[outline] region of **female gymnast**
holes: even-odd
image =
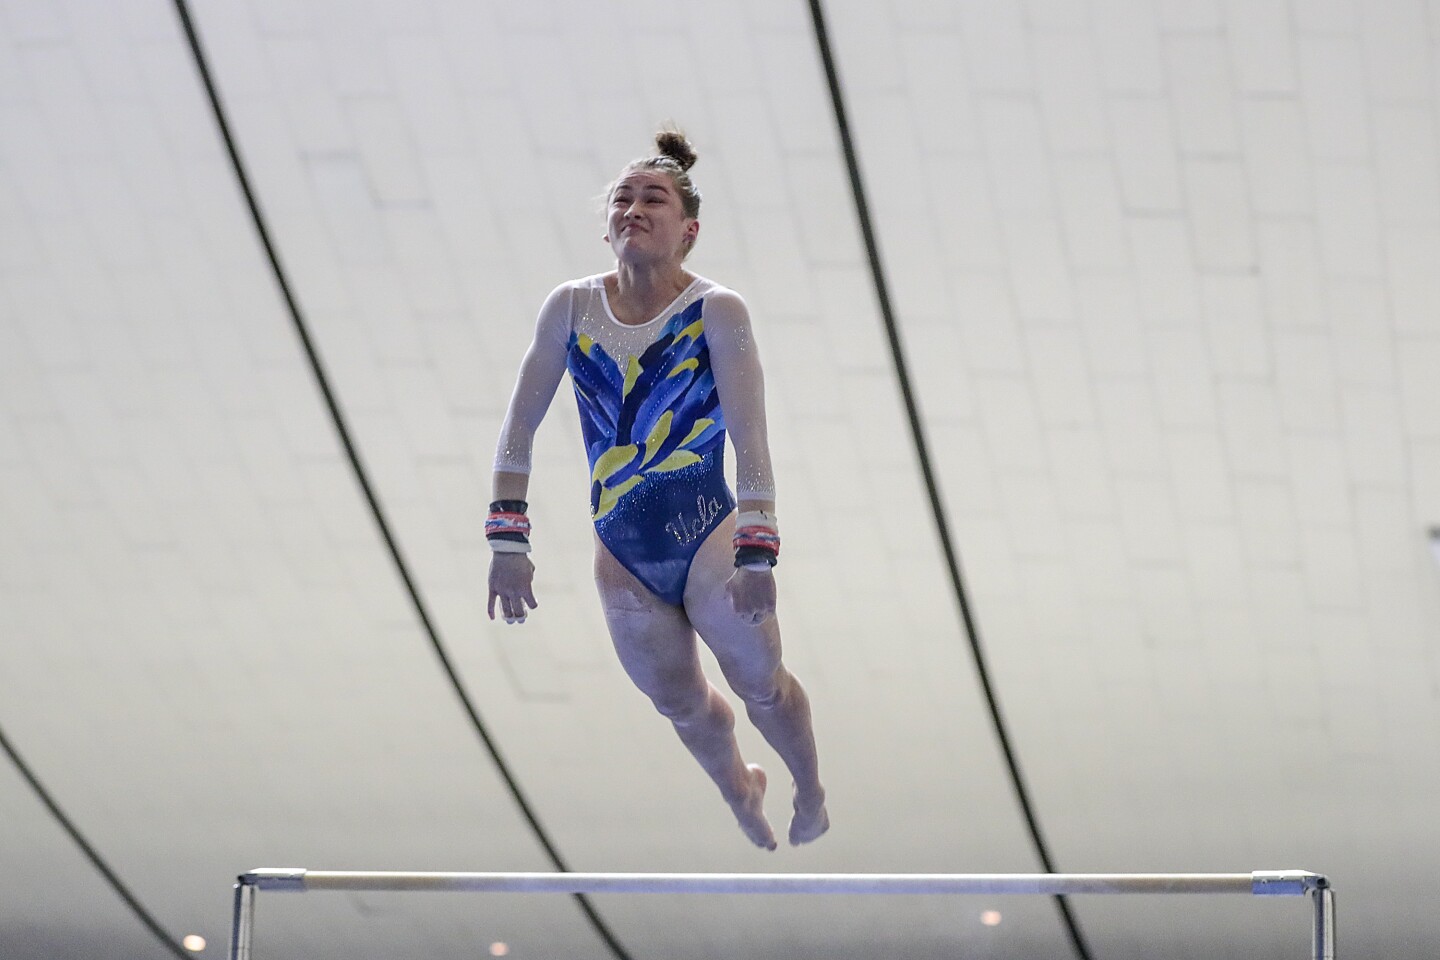
[[[533,437],[567,368],[574,384],[591,471],[591,511],[596,535],[595,578],[612,642],[628,675],[666,718],[726,799],[748,839],[772,851],[777,843],[763,810],[766,774],[741,760],[729,703],[702,673],[694,635],[705,641],[752,722],[782,758],[794,780],[790,844],[813,842],[829,825],[806,692],[782,663],[773,567],[780,552],[760,367],[745,303],[735,292],[686,270],[683,265],[698,236],[700,195],[687,172],[697,155],[682,133],[665,130],[656,136],[658,155],[628,163],[608,191],[606,240],[617,258],[614,271],[561,284],[541,307],[534,339],[522,363],[498,447],[487,535],[493,550],[487,611],[493,620],[497,599],[506,623],[521,623],[535,606],[526,501]],[[727,429],[736,449],[738,508],[722,474]]]

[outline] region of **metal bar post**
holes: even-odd
[[[1336,960],[1336,920],[1333,888],[1323,878],[1310,892],[1314,914],[1312,941],[1312,952],[1313,960]]]
[[[255,899],[258,889],[249,874],[240,877],[235,887],[229,960],[250,960],[255,907]]]

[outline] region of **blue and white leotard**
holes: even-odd
[[[565,284],[553,293],[542,310],[535,342],[523,366],[496,460],[496,469],[528,473],[530,440],[563,370],[569,370],[574,387],[589,464],[591,515],[601,542],[641,583],[668,603],[681,604],[691,563],[698,548],[736,504],[723,476],[727,422],[735,424],[741,496],[774,500],[763,412],[763,387],[744,304],[736,294],[699,276],[662,312],[646,323],[626,325],[618,321],[609,308],[602,275]]]

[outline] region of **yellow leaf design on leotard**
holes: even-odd
[[[681,448],[686,447],[713,425],[716,421],[710,418],[701,418],[696,421],[691,431],[681,443]]]
[[[634,356],[630,356],[622,391],[622,400],[628,397],[637,379],[643,371],[638,359]]]
[[[649,474],[666,474],[703,464],[723,445],[723,421],[706,350],[702,300],[697,300],[671,318],[656,340],[637,354],[610,357],[604,344],[578,331],[572,333],[568,366],[574,381],[592,466],[591,491],[592,515],[597,521],[620,509]]]
[[[664,460],[649,469],[647,473],[658,473],[679,470],[701,461],[702,457],[688,450],[677,450]]]
[[[695,341],[704,331],[703,319],[698,319],[687,326],[678,333],[675,338],[676,342],[682,339],[688,338]]]
[[[611,511],[622,497],[642,481],[643,477],[638,474],[612,488],[603,488],[600,494],[598,503],[593,520],[599,520]]]
[[[665,411],[658,420],[654,429],[645,442],[645,454],[642,463],[642,467],[647,464],[668,438],[673,417],[673,411]]]
[[[639,450],[638,444],[627,444],[622,446],[615,447],[607,451],[598,458],[592,473],[592,482],[598,482],[602,483],[618,471],[632,462]]]

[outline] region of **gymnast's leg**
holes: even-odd
[[[658,711],[670,720],[681,740],[719,788],[748,838],[758,846],[772,851],[777,845],[762,808],[767,779],[760,767],[743,763],[734,734],[734,714],[722,695],[708,682],[701,669],[693,630],[683,610],[660,600],[623,567],[597,537],[595,569],[596,581],[610,634],[621,664],[636,686],[651,699]]]
[[[724,585],[734,571],[731,543],[734,524],[733,516],[719,525],[694,557],[685,593],[685,610],[691,624],[713,652],[730,686],[745,704],[748,717],[786,764],[794,780],[793,815],[788,837],[792,846],[812,842],[829,828],[824,791],[819,778],[818,761],[808,698],[802,685],[782,663],[780,632],[776,616],[756,625],[744,622],[735,614]]]

